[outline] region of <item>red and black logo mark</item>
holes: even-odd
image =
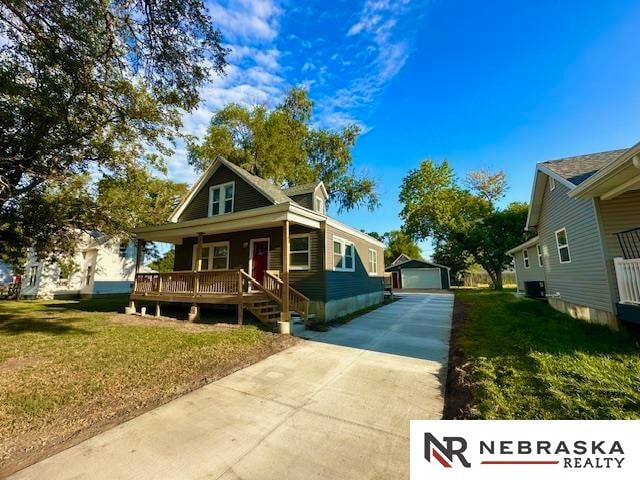
[[[426,460],[430,463],[432,457],[440,463],[445,468],[451,468],[454,461],[454,457],[457,457],[459,463],[466,468],[470,468],[471,464],[468,462],[463,454],[467,448],[467,441],[462,437],[443,437],[444,445],[430,433],[424,433],[424,440],[425,446],[424,455]]]

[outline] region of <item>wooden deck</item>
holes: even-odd
[[[266,272],[264,280],[262,284],[241,269],[220,271],[180,271],[161,273],[138,273],[135,278],[134,288],[131,297],[131,301],[140,300],[161,303],[179,303],[192,305],[207,304],[231,304],[239,306],[239,317],[245,308],[265,323],[273,323],[279,315],[284,305],[288,306],[289,310],[298,314],[306,320],[309,312],[309,299],[291,287],[285,290],[283,281],[277,276],[277,272]],[[288,302],[284,302],[284,291],[289,290]]]

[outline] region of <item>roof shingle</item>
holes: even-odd
[[[543,165],[570,182],[576,186],[580,184],[596,173],[602,168],[623,154],[628,149],[619,149],[610,151],[564,158],[550,161],[542,162]]]

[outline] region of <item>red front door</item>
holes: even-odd
[[[265,240],[266,241],[257,241],[253,242],[252,255],[251,276],[261,283],[264,281],[264,274],[268,267],[268,258],[269,242]]]

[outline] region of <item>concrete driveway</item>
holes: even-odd
[[[325,333],[303,332],[309,339],[287,350],[153,410],[17,473],[14,479],[149,479],[153,478],[190,479],[306,479],[311,478],[356,479],[408,479],[409,419],[437,419],[441,417],[453,294],[421,294],[404,294],[402,299]]]

